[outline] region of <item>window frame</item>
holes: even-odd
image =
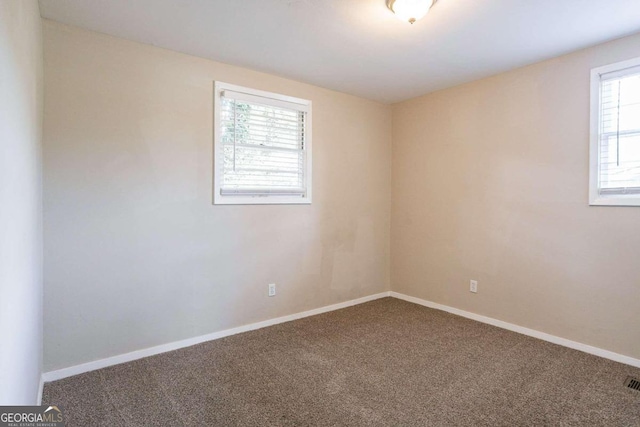
[[[601,140],[600,136],[601,122],[601,76],[608,73],[619,72],[640,66],[640,57],[607,65],[591,69],[591,83],[590,128],[589,183],[589,206],[640,206],[640,194],[636,194],[622,195],[618,194],[606,195],[601,194],[599,185],[600,179],[600,148]]]
[[[312,203],[312,101],[281,94],[254,89],[227,83],[214,81],[214,119],[213,182],[213,205],[253,205],[290,204],[303,205]],[[224,158],[221,127],[221,103],[222,93],[226,90],[283,102],[297,104],[306,108],[307,112],[305,119],[305,135],[303,152],[305,156],[304,165],[305,192],[304,196],[287,196],[270,194],[252,195],[221,195],[224,169],[222,162]]]

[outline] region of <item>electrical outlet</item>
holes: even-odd
[[[271,297],[275,296],[276,294],[276,284],[269,284],[268,287],[268,296]]]
[[[475,293],[477,293],[478,289],[478,282],[475,280],[470,280],[470,292]]]

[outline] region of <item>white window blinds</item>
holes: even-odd
[[[260,203],[279,203],[276,199],[307,198],[309,194],[310,174],[309,162],[310,146],[309,122],[310,106],[302,102],[291,102],[285,96],[281,99],[248,93],[252,90],[232,90],[223,88],[219,93],[217,167],[221,169],[219,176],[219,195],[228,198],[270,198],[269,202],[264,201]]]
[[[600,107],[598,161],[598,190],[600,195],[627,195],[640,194],[640,66],[600,74]]]

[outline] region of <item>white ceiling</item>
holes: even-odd
[[[412,25],[397,20],[386,7],[385,0],[40,0],[42,17],[119,37],[283,76],[340,91],[388,103],[399,101],[501,72],[640,31],[640,0],[439,0],[426,18]]]

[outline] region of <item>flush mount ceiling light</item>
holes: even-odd
[[[428,13],[430,9],[437,0],[387,0],[387,7],[400,19],[411,24],[415,23],[419,19],[423,18]]]

